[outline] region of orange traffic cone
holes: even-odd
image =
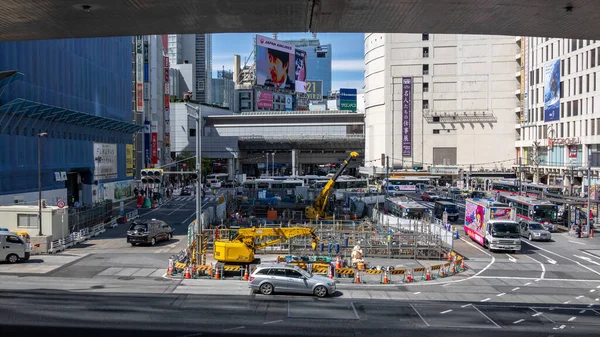
[[[355,278],[354,283],[360,284],[361,282],[362,284],[361,280],[360,275],[358,270],[355,270]]]
[[[217,264],[215,267],[215,272],[214,279],[216,280],[220,280],[219,266]]]
[[[408,269],[407,271],[406,282],[409,283],[413,282],[413,278],[411,269]]]
[[[426,274],[425,279],[428,280],[426,281],[431,280],[431,276],[430,269],[428,266],[426,270]]]
[[[385,284],[389,284],[388,271],[386,270],[384,270],[383,279],[382,283]]]
[[[184,278],[187,279],[191,279],[191,275],[190,268],[188,267],[185,268],[185,273]]]
[[[331,279],[333,279],[334,278],[333,273],[333,267],[334,266],[330,265],[328,267],[327,273],[327,277]]]
[[[167,275],[170,276],[173,274],[173,259],[169,259],[169,264],[168,268]]]
[[[248,281],[249,277],[249,266],[246,266],[245,271],[243,278],[244,281]]]
[[[452,256],[450,251],[447,255],[447,261],[452,261]]]
[[[341,265],[341,261],[340,256],[337,256],[336,263],[336,269],[340,269],[342,267]]]
[[[208,276],[211,277],[212,277],[213,273],[213,266],[211,262],[210,264],[210,268],[208,270]]]
[[[438,277],[442,278],[445,277],[444,267],[445,266],[441,265],[439,270]]]

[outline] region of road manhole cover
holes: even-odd
[[[103,289],[106,287],[103,285],[95,285],[90,287],[92,289]]]
[[[125,281],[133,280],[136,278],[128,276],[124,276],[122,277],[118,277],[119,280],[127,280]]]

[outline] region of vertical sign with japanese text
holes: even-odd
[[[151,126],[151,160],[152,164],[158,164],[158,122],[156,121],[152,121]]]
[[[144,123],[144,166],[147,166],[150,161],[150,147],[151,129],[151,125],[150,121],[146,120]]]
[[[144,76],[143,51],[143,45],[142,36],[138,36],[135,38],[136,48],[136,112],[143,112],[144,110],[143,82]]]
[[[402,157],[412,157],[412,77],[403,77],[402,80]]]

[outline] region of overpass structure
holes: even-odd
[[[279,32],[325,32],[438,33],[489,34],[597,39],[600,33],[600,21],[596,20],[600,7],[600,2],[587,0],[463,0],[459,1],[443,0],[417,0],[409,1],[387,0],[289,0],[283,1],[261,0],[248,1],[232,0],[199,0],[193,1],[181,0],[159,1],[137,0],[112,0],[84,2],[69,0],[21,1],[0,1],[0,41],[112,36],[246,32],[266,32],[275,30]]]

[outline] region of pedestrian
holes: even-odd
[[[582,228],[581,224],[578,224],[576,229],[577,237],[580,238],[581,238],[581,234]]]

